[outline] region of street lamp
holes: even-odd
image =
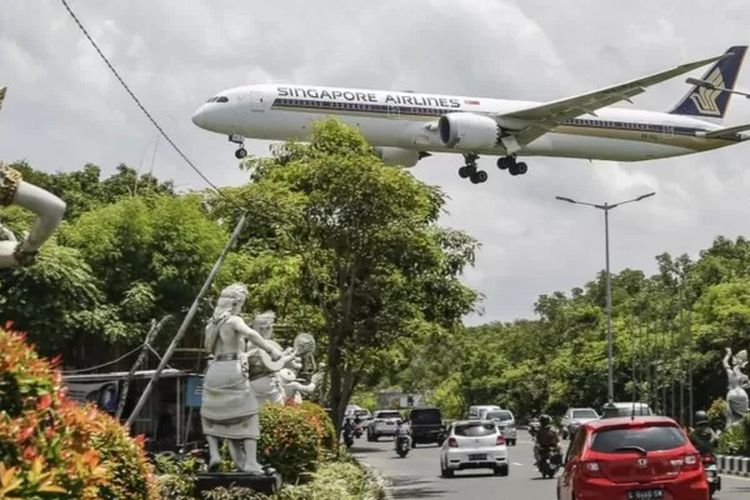
[[[604,211],[605,227],[605,245],[606,267],[606,301],[607,323],[608,363],[608,402],[610,406],[614,401],[613,368],[612,311],[611,282],[609,248],[609,226],[608,217],[609,211],[624,204],[637,202],[655,195],[654,191],[635,198],[612,204],[607,203],[599,204],[578,201],[567,197],[558,196],[554,197],[559,200],[574,204],[583,205],[602,210]]]

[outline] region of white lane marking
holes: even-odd
[[[517,466],[523,466],[523,464],[521,463],[516,462],[512,462],[512,465]]]
[[[750,481],[749,477],[736,476],[729,474],[720,474],[720,476],[724,478],[733,480]]]

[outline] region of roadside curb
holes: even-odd
[[[721,455],[717,455],[717,464],[719,473],[745,477],[750,477],[750,457],[735,456]]]
[[[352,459],[356,461],[362,469],[364,469],[372,478],[376,480],[378,484],[381,488],[384,494],[384,500],[395,500],[390,490],[390,481],[384,477],[380,471],[376,468],[368,464],[364,463],[352,455]]]

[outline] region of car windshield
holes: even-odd
[[[411,422],[416,424],[427,423],[441,423],[441,415],[439,411],[435,409],[426,410],[412,411],[410,418]]]
[[[496,433],[496,428],[494,424],[488,423],[470,423],[466,424],[456,424],[454,430],[454,434],[458,436],[473,437],[478,437],[490,435]]]
[[[674,449],[685,445],[685,438],[680,429],[674,426],[663,426],[657,426],[621,429],[604,429],[596,432],[591,446],[594,451],[605,453],[634,450],[646,452],[668,450]]]
[[[359,417],[365,416],[369,416],[370,414],[368,410],[356,410],[353,412],[354,416],[361,416]]]
[[[389,418],[400,418],[401,416],[399,412],[395,411],[382,411],[384,412],[379,412],[376,414],[376,418],[386,419]]]
[[[576,419],[589,418],[594,419],[598,418],[598,416],[594,410],[574,410],[572,413],[572,418]]]
[[[508,421],[513,420],[513,416],[511,412],[507,411],[491,411],[486,414],[486,418],[492,420],[504,421]]]

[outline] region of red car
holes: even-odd
[[[685,433],[673,419],[663,417],[650,416],[601,419],[583,424],[576,433],[566,454],[564,469],[558,480],[558,500],[705,500],[709,498],[708,487],[700,455],[690,442]]]

